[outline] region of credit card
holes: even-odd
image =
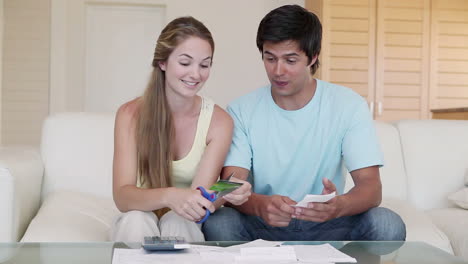
[[[218,193],[217,196],[219,198],[235,190],[244,184],[241,183],[228,181],[226,180],[220,180],[209,188],[212,190]]]

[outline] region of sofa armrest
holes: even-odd
[[[40,202],[40,198],[43,174],[44,169],[40,155],[37,149],[30,147],[0,147],[0,242],[16,242],[20,240],[31,220],[37,212]]]

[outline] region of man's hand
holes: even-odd
[[[259,215],[268,225],[280,227],[288,226],[291,219],[295,211],[293,206],[297,203],[289,198],[289,197],[277,195],[270,196],[262,196],[262,202],[258,205]]]
[[[240,205],[246,202],[250,196],[251,194],[251,187],[252,187],[250,183],[246,181],[232,177],[229,181],[243,183],[243,185],[234,191],[222,197],[224,199],[234,205]]]
[[[308,204],[307,208],[300,207],[296,207],[293,217],[302,220],[317,222],[324,222],[338,217],[341,208],[340,197],[341,196],[337,196],[324,203],[319,203],[313,202]],[[322,180],[324,187],[322,194],[329,194],[336,191],[336,186],[331,181],[326,178]]]

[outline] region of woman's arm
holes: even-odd
[[[123,212],[132,210],[151,211],[166,207],[170,208],[180,215],[191,221],[195,221],[203,217],[205,213],[203,207],[208,208],[211,212],[215,210],[213,204],[209,201],[201,196],[199,190],[174,188],[176,187],[146,189],[136,187],[137,179],[137,157],[136,134],[137,112],[139,101],[136,99],[121,106],[117,113],[115,125],[113,171],[113,196],[118,209]]]
[[[118,111],[116,117],[114,131],[114,146],[113,169],[113,194],[114,200],[118,209],[123,212],[133,210],[150,211],[164,207],[167,205],[164,198],[167,196],[167,189],[145,189],[137,188],[137,154],[136,135],[137,111],[139,104],[138,98],[121,106]]]
[[[200,162],[197,174],[192,183],[192,188],[195,188],[199,186],[203,186],[207,189],[217,181],[224,164],[225,159],[230,147],[232,140],[233,122],[231,116],[218,106],[215,105],[211,123],[208,131],[207,140],[207,146]],[[239,193],[232,202],[238,204],[245,202],[250,194],[251,185],[245,181],[237,180],[245,184],[240,189],[235,191]],[[216,208],[219,208],[224,202],[224,200],[218,200],[215,204]]]
[[[192,182],[191,188],[195,189],[199,186],[203,186],[207,189],[216,182],[219,176],[232,140],[233,123],[231,117],[223,110],[219,106],[215,105],[213,112],[212,118],[208,132],[206,141],[207,145],[199,164],[197,172]]]

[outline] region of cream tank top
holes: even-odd
[[[185,188],[190,187],[193,179],[197,172],[198,166],[206,147],[206,140],[214,108],[214,103],[210,98],[201,97],[202,99],[200,114],[198,119],[196,132],[192,147],[188,154],[184,158],[172,162],[172,176],[174,187]]]
[[[209,98],[201,97],[202,100],[200,114],[197,123],[197,127],[194,140],[191,148],[188,154],[184,158],[172,162],[172,179],[174,187],[183,188],[189,188],[195,175],[196,175],[199,163],[206,147],[206,139],[211,121],[214,107],[214,102]],[[137,177],[137,187],[148,188],[146,184],[142,186],[140,181],[140,177]]]

